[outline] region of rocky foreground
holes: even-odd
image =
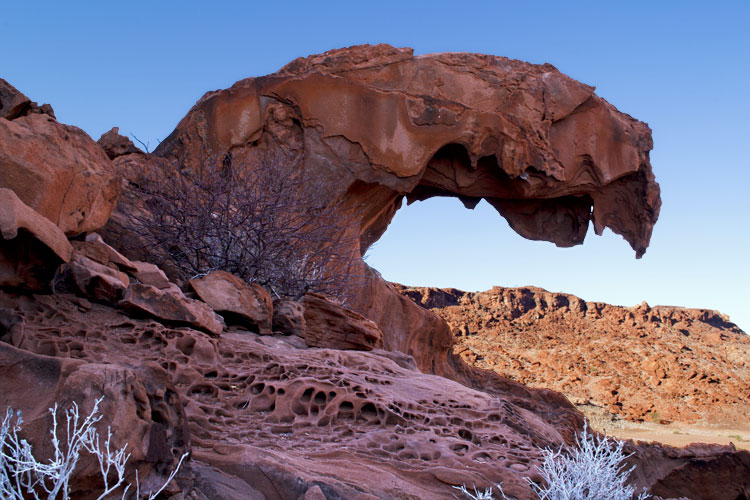
[[[400,291],[445,319],[456,337],[454,352],[472,365],[493,371],[531,387],[547,387],[563,393],[572,402],[582,408],[592,406],[604,410],[612,416],[634,421],[732,426],[746,424],[750,413],[750,337],[717,311],[666,306],[649,307],[646,303],[630,308],[585,301],[573,295],[549,292],[539,288],[494,288],[486,292],[472,293],[449,289],[399,287]]]
[[[166,495],[173,499],[450,499],[461,484],[485,487],[501,481],[507,494],[523,500],[535,498],[525,478],[536,480],[541,448],[571,445],[584,417],[560,392],[528,386],[470,364],[453,351],[454,340],[447,321],[399,292],[359,259],[383,232],[402,202],[454,195],[471,208],[484,198],[524,237],[550,240],[563,247],[581,243],[591,221],[598,234],[607,226],[624,237],[640,256],[646,249],[661,203],[649,160],[650,130],[549,65],[538,66],[499,57],[470,54],[413,55],[411,50],[379,45],[342,49],[294,61],[271,76],[242,80],[229,89],[206,93],[153,154],[142,153],[114,130],[95,142],[78,128],[57,122],[50,106],[39,106],[0,79],[0,406],[23,410],[26,435],[40,453],[49,453],[49,406],[79,404],[86,412],[104,395],[102,427],[111,425],[114,446],[129,446],[129,479],[137,470],[144,485],[158,483],[186,452],[190,457]],[[127,227],[128,208],[149,209],[134,196],[138,173],[172,166],[189,171],[209,166],[217,173],[247,164],[250,157],[274,155],[299,157],[301,169],[326,183],[315,195],[349,219],[356,235],[342,251],[356,257],[358,281],[346,307],[312,292],[295,301],[272,297],[268,290],[219,270],[186,278],[153,263],[165,258],[133,245],[142,236]],[[634,484],[664,498],[739,500],[750,498],[750,454],[729,446],[693,445],[683,449],[629,442]],[[73,487],[74,498],[97,498],[95,464],[83,461]],[[672,358],[655,354],[654,377],[663,379]]]

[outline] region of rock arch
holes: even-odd
[[[581,244],[591,221],[598,235],[606,226],[626,239],[639,257],[646,251],[661,202],[648,157],[652,144],[649,126],[618,111],[594,93],[594,88],[569,78],[550,65],[535,65],[501,57],[460,53],[414,56],[412,49],[364,45],[297,59],[270,76],[241,80],[228,89],[206,93],[154,153],[159,156],[179,160],[187,166],[198,165],[207,155],[240,157],[255,151],[282,151],[298,154],[306,171],[326,180],[323,199],[341,201],[359,232],[359,248],[351,249],[361,254],[381,236],[401,204],[436,196],[455,196],[470,208],[484,198],[524,237],[551,241],[560,246]],[[386,347],[414,355],[421,370],[455,377],[457,361],[449,359],[450,334],[443,321],[402,297],[362,262],[363,274],[369,277],[354,306],[378,324],[385,334]]]

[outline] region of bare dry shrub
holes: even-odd
[[[131,181],[131,202],[121,204],[120,209],[124,216],[119,219],[127,233],[138,235],[138,245],[143,245],[160,264],[178,271],[183,279],[217,270],[231,272],[246,281],[261,284],[280,298],[298,299],[309,291],[316,291],[344,303],[349,293],[356,256],[356,233],[349,223],[340,203],[327,203],[324,186],[301,170],[299,157],[279,153],[255,154],[241,152],[239,162],[228,152],[223,157],[205,160],[198,168],[188,169],[175,162],[164,162],[161,169],[143,169]]]

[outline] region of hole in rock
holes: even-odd
[[[324,393],[320,391],[316,393],[314,397],[313,402],[319,405],[321,405],[325,404],[327,400],[326,397],[325,393]]]
[[[566,247],[579,242],[589,225],[592,203],[591,197],[583,194],[567,195],[561,190],[555,191],[557,181],[538,168],[528,165],[521,166],[517,178],[506,174],[495,155],[480,157],[473,166],[465,146],[450,143],[438,150],[428,164],[417,186],[404,196],[408,203],[402,207],[396,194],[388,195],[374,186],[364,185],[352,188],[360,199],[379,199],[381,204],[367,209],[371,225],[365,229],[361,242],[361,252],[367,251],[367,263],[382,274],[384,279],[410,286],[454,287],[466,291],[488,290],[493,286],[534,286],[580,294],[582,289],[580,268],[588,269],[594,261],[606,268],[617,253],[633,255],[619,237],[607,231],[604,238],[590,238],[586,245],[571,249],[557,248],[554,243],[535,241],[526,238],[551,238]],[[607,290],[600,277],[590,273],[585,277],[592,290]],[[514,231],[495,207],[502,209],[524,237]]]
[[[314,388],[307,388],[303,393],[300,399],[301,401],[306,403],[310,401],[313,393],[314,392]]]

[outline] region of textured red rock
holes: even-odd
[[[136,153],[144,153],[140,149],[136,147],[132,141],[128,137],[120,135],[118,127],[114,127],[102,135],[97,142],[104,150],[107,155],[110,159],[114,159],[120,156]]]
[[[135,264],[109,245],[96,233],[91,233],[86,236],[84,241],[73,240],[71,243],[76,251],[97,262],[120,270],[136,273],[138,270]]]
[[[122,308],[137,314],[144,314],[170,323],[191,325],[195,327],[209,332],[215,335],[221,334],[224,328],[224,322],[208,305],[200,301],[190,299],[181,294],[168,290],[160,290],[154,286],[143,284],[132,284],[125,292],[122,299],[118,302],[118,306]]]
[[[534,497],[523,477],[534,477],[541,449],[569,443],[583,424],[582,415],[559,392],[529,387],[469,365],[451,351],[453,337],[446,321],[401,294],[362,262],[362,283],[353,283],[350,303],[364,316],[308,294],[305,315],[307,343],[322,347],[308,349],[297,336],[261,336],[238,329],[216,338],[189,326],[216,332],[211,323],[219,320],[204,302],[188,300],[157,266],[133,260],[127,270],[104,249],[84,246],[99,263],[134,277],[119,310],[72,295],[16,295],[0,291],[0,340],[32,355],[77,359],[88,367],[73,386],[90,396],[110,376],[128,408],[131,390],[142,394],[137,367],[150,366],[168,380],[154,392],[182,400],[193,449],[189,478],[179,486],[189,498],[333,498],[454,498],[453,484],[485,486],[502,481],[506,492],[524,500]],[[322,200],[337,204],[359,229],[360,244],[343,250],[360,256],[382,233],[401,203],[450,194],[471,207],[484,197],[525,237],[546,239],[563,246],[580,243],[591,220],[597,233],[607,226],[625,237],[640,256],[645,250],[661,203],[649,163],[650,131],[646,125],[616,111],[587,86],[567,78],[552,67],[475,54],[443,54],[414,57],[410,50],[381,46],[353,47],[295,61],[272,76],[241,81],[228,90],[206,93],[154,155],[128,154],[113,161],[126,178],[141,168],[158,168],[166,162],[183,160],[187,168],[218,157],[241,165],[250,156],[284,149],[301,156],[309,174],[328,181]],[[637,486],[655,486],[699,499],[736,500],[748,474],[748,454],[726,447],[677,449],[633,444]],[[179,419],[151,410],[153,420],[163,420],[156,436],[178,436]],[[571,301],[567,307],[596,319],[607,316],[604,306]],[[108,242],[137,241],[137,236],[115,231],[117,216],[104,234]],[[11,122],[0,118],[0,127],[23,126],[39,118],[23,115]],[[21,399],[22,374],[14,373],[12,399]],[[163,263],[143,247],[138,258]],[[709,485],[712,470],[723,480],[718,487]],[[534,309],[519,301],[519,318]],[[656,363],[652,375],[660,377],[669,371]],[[655,309],[643,307],[638,313],[653,318]],[[81,188],[96,197],[101,185]],[[435,293],[441,302],[450,302],[450,293]],[[12,358],[37,363],[14,350]],[[60,377],[42,382],[57,387]],[[38,439],[47,429],[32,431]]]
[[[0,342],[10,342],[24,353],[11,358],[46,373],[45,364],[21,362],[29,356],[43,357],[57,363],[88,363],[93,378],[77,377],[76,387],[95,396],[101,375],[112,373],[114,380],[132,380],[135,385],[125,389],[122,405],[127,408],[132,392],[152,377],[125,378],[130,366],[161,367],[172,385],[152,393],[171,402],[167,408],[149,396],[152,414],[162,415],[165,436],[179,436],[180,420],[174,417],[177,394],[183,403],[193,460],[188,466],[195,481],[181,482],[185,494],[197,498],[300,498],[317,484],[328,498],[366,499],[407,497],[438,499],[455,499],[451,485],[472,484],[482,487],[502,481],[506,492],[522,500],[534,498],[522,477],[532,475],[541,447],[560,445],[564,435],[580,424],[574,419],[551,425],[542,408],[564,414],[567,410],[554,392],[528,389],[507,380],[505,387],[488,387],[494,380],[486,375],[477,381],[482,390],[475,390],[446,379],[418,372],[404,355],[378,350],[370,352],[304,348],[293,343],[294,337],[259,336],[249,332],[226,333],[219,339],[186,327],[171,328],[147,319],[131,318],[117,310],[64,295],[11,295],[0,292]],[[652,486],[702,500],[735,500],[746,477],[748,452],[737,452],[726,446],[693,446],[684,449],[629,443],[627,452],[637,452],[630,462],[639,465],[634,474],[637,486]],[[30,400],[18,392],[32,384],[41,385],[38,412],[43,413],[60,385],[57,377],[37,381],[22,370],[5,379],[12,390],[0,396],[27,404]],[[733,474],[720,484],[711,483],[710,472]],[[46,427],[33,433],[39,439],[48,432]],[[121,385],[107,389],[114,399]],[[132,434],[142,427],[135,427],[121,430]],[[695,470],[698,483],[689,476]]]
[[[92,299],[104,301],[114,304],[118,302],[123,296],[130,283],[128,276],[124,273],[113,268],[95,261],[80,253],[75,252],[69,265],[71,270],[74,282],[82,294]]]
[[[526,385],[551,388],[564,394],[589,414],[603,413],[637,421],[653,421],[731,426],[744,424],[750,411],[747,390],[750,385],[750,338],[724,316],[715,311],[643,304],[630,308],[585,301],[571,294],[551,293],[535,287],[513,288],[496,287],[486,292],[471,293],[453,289],[399,287],[402,292],[423,306],[441,315],[448,323],[456,339],[454,352],[472,365],[494,371]]]
[[[563,247],[581,243],[591,220],[597,233],[607,227],[623,236],[640,256],[646,249],[661,203],[648,158],[652,144],[649,126],[621,113],[593,93],[593,88],[566,77],[550,65],[534,65],[501,57],[473,54],[438,54],[414,56],[411,50],[381,45],[352,47],[296,60],[271,76],[241,80],[228,89],[205,94],[155,152],[156,156],[195,167],[212,158],[230,158],[239,165],[255,154],[285,151],[302,155],[304,168],[313,176],[327,180],[327,191],[318,195],[345,208],[360,234],[359,247],[347,250],[359,256],[380,237],[405,198],[409,202],[436,196],[456,196],[470,208],[483,198],[493,205],[515,230],[527,238],[550,240]],[[446,374],[452,371],[448,360],[449,332],[439,319],[403,300],[363,264],[354,274],[368,277],[351,300],[352,308],[379,324],[386,347],[413,354],[421,369]]]
[[[271,333],[273,306],[270,294],[261,286],[254,283],[248,284],[238,277],[230,273],[218,270],[201,277],[192,279],[188,282],[200,299],[206,303],[225,318],[226,324],[240,324],[254,329],[260,333],[267,334]]]
[[[0,262],[0,286],[6,286],[37,290],[47,289],[59,265],[70,260],[73,250],[66,237],[58,227],[22,202],[12,190],[0,187]]]
[[[344,349],[369,350],[383,346],[383,334],[375,323],[357,313],[342,307],[332,302],[321,295],[313,293],[309,293],[303,298],[305,327],[304,338],[308,346]]]
[[[136,270],[130,274],[143,284],[149,285],[161,290],[168,290],[177,293],[181,293],[180,289],[174,283],[170,282],[165,273],[157,266],[148,262],[138,261],[131,261]]]
[[[0,187],[13,189],[21,200],[35,210],[55,223],[69,236],[98,229],[106,223],[117,202],[120,186],[114,167],[101,148],[84,132],[76,127],[60,124],[48,115],[32,114],[10,121],[0,118]]]
[[[32,114],[45,114],[55,119],[54,109],[48,104],[44,104],[40,106],[35,102],[33,102],[4,79],[0,78],[0,118],[11,120]]]
[[[180,158],[189,165],[202,161],[205,154],[242,156],[243,148],[270,147],[270,138],[289,138],[281,143],[308,151],[305,167],[334,179],[329,196],[344,195],[367,204],[359,215],[365,248],[384,230],[405,194],[410,202],[444,194],[460,197],[470,206],[485,197],[526,237],[549,240],[564,246],[581,243],[590,217],[599,233],[606,226],[626,238],[640,256],[645,250],[659,210],[659,189],[650,170],[649,154],[652,144],[649,128],[596,96],[593,88],[570,79],[550,65],[534,65],[501,57],[459,53],[414,56],[411,50],[382,45],[351,47],[293,61],[273,76],[242,80],[229,89],[206,94],[155,152],[160,156]],[[633,202],[616,204],[611,201],[619,195]]]
[[[279,300],[273,303],[273,330],[289,335],[296,335],[300,337],[304,337],[306,326],[304,315],[304,306],[299,301],[285,300]]]
[[[31,443],[37,459],[44,461],[42,457],[51,454],[49,439],[51,417],[48,410],[57,404],[58,436],[63,442],[66,438],[64,411],[77,402],[82,417],[88,416],[97,398],[104,396],[99,413],[103,420],[95,426],[103,440],[107,438],[107,427],[112,430],[112,447],[117,450],[125,445],[130,456],[126,472],[128,481],[134,482],[136,470],[141,478],[154,476],[174,468],[181,455],[190,449],[185,417],[180,400],[164,370],[153,364],[145,364],[135,367],[105,363],[94,363],[83,360],[40,355],[0,342],[0,378],[3,382],[3,389],[0,393],[0,408],[11,407],[22,412],[24,435]],[[100,488],[99,464],[86,453],[82,453],[74,478],[71,482],[71,498],[91,499],[91,491]]]

